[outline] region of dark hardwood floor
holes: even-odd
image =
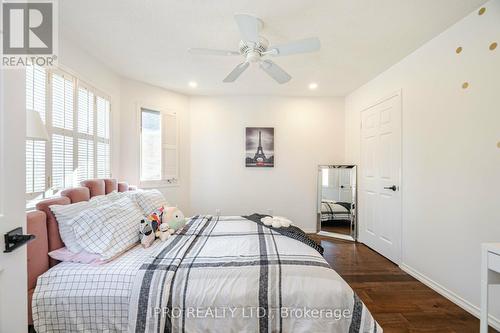
[[[350,235],[351,232],[350,227],[350,222],[348,221],[331,221],[327,222],[323,222],[321,226],[321,230],[324,231],[342,234],[346,235]]]
[[[397,266],[363,244],[333,239],[316,235],[309,235],[325,248],[324,257],[330,264],[351,286],[367,306],[386,333],[397,332],[421,332],[458,333],[479,332],[479,320],[467,312],[404,272]],[[490,332],[496,332],[490,328]]]

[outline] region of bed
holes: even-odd
[[[44,244],[35,244],[38,252],[29,251],[28,269],[31,281],[36,281],[36,286],[32,286],[32,314],[36,332],[95,332],[99,331],[126,332],[205,332],[209,331],[296,332],[382,332],[381,328],[355,293],[314,248],[241,216],[193,216],[183,229],[165,242],[157,241],[147,250],[138,245],[105,265],[48,262],[47,251],[64,244],[55,242],[54,221],[46,202],[38,206],[43,213],[37,212],[28,217],[28,228],[36,231],[37,235],[43,235],[44,225],[46,237],[37,238]],[[79,189],[76,197],[74,191],[65,192],[65,202],[86,198],[86,190]],[[33,261],[39,259],[46,265],[34,267]],[[108,191],[100,185],[99,193]]]
[[[336,221],[351,221],[351,204],[344,202],[339,202],[328,200],[322,200],[321,205],[321,222]]]

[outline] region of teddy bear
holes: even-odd
[[[267,216],[263,218],[262,217],[261,221],[264,225],[268,226],[272,226],[274,228],[288,227],[292,224],[290,220],[284,217],[280,216],[273,216],[275,217],[269,216]]]
[[[174,233],[186,225],[186,219],[183,213],[176,207],[164,207],[163,213],[161,217],[161,223],[156,233],[157,237],[164,241],[170,237]]]

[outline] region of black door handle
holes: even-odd
[[[4,252],[7,253],[11,252],[16,249],[34,239],[35,239],[35,235],[24,235],[21,227],[12,230],[4,235],[5,248]]]
[[[397,190],[397,189],[396,185],[393,185],[389,187],[384,187],[384,189],[395,191]]]

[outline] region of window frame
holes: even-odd
[[[178,113],[174,110],[161,107],[157,105],[153,105],[142,102],[136,102],[136,119],[137,123],[136,130],[136,142],[138,142],[138,147],[137,152],[139,157],[137,166],[138,174],[137,178],[139,181],[139,186],[142,188],[157,188],[178,187],[180,186],[179,175],[179,160],[180,156],[179,147],[179,139],[180,135],[179,130],[179,120]],[[142,178],[142,109],[152,111],[160,112],[161,122],[160,126],[162,142],[161,143],[162,148],[161,151],[161,179],[157,180],[143,180]],[[174,116],[176,120],[176,177],[168,178],[164,178],[165,174],[165,166],[163,158],[165,136],[163,120],[164,115]]]

